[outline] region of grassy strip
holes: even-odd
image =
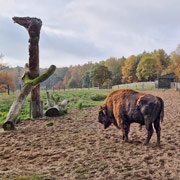
[[[80,109],[88,107],[93,107],[103,102],[109,92],[113,90],[98,90],[90,89],[92,90],[84,89],[72,89],[70,90],[62,91],[64,90],[58,91],[60,90],[53,91],[49,91],[51,96],[52,95],[52,93],[55,98],[59,96],[60,96],[60,102],[61,102],[65,99],[71,100],[70,101],[70,102],[67,107],[68,108],[65,108],[62,114],[62,115],[66,113],[68,110],[69,109]],[[4,94],[0,94],[0,124],[3,124],[9,110],[14,100],[17,96],[19,92],[14,93],[16,94],[8,95]],[[24,105],[18,118],[18,122],[19,122],[25,119],[29,119],[30,115],[29,109],[30,103],[30,96],[28,96],[26,101]],[[46,91],[41,91],[41,99],[43,102],[44,106],[44,110],[45,110],[49,107],[46,106]]]
[[[66,113],[69,109],[80,109],[84,108],[93,107],[102,104],[104,100],[109,93],[116,89],[72,89],[68,90],[68,88],[66,91],[62,90],[49,91],[51,97],[52,93],[55,98],[59,96],[60,96],[60,102],[61,102],[65,99],[71,100],[70,101],[70,102],[62,114],[62,115]],[[11,105],[18,94],[18,91],[14,94],[9,95],[5,94],[0,94],[0,124],[3,124],[8,112]],[[18,118],[18,121],[21,121],[25,119],[29,119],[30,115],[29,111],[30,97],[29,95],[24,105]],[[49,107],[46,106],[46,91],[42,89],[41,94],[41,99],[43,102],[44,106],[44,110],[45,110]],[[132,87],[121,87],[121,89],[124,88],[129,88],[137,90],[142,90],[142,88],[136,88],[136,86]],[[147,87],[147,85],[144,89],[144,90],[149,89],[154,89],[154,87],[152,86]]]

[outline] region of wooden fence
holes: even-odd
[[[112,89],[117,89],[126,88],[141,89],[153,89],[158,88],[158,82],[156,81],[152,81],[154,82],[140,82],[125,84],[116,85],[112,86]],[[180,83],[174,82],[172,82],[171,85],[171,89],[178,90],[180,90]]]
[[[156,82],[152,81],[154,82],[150,81],[152,82],[140,82],[125,84],[123,84],[112,86],[112,89],[128,88],[140,89],[144,89],[151,88],[152,89],[157,88],[157,82],[155,81]]]
[[[177,90],[175,91],[180,90],[180,83],[174,83],[174,89]]]

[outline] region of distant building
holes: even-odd
[[[158,88],[172,88],[174,85],[176,81],[176,78],[174,73],[169,73],[171,74],[168,74],[158,77]]]

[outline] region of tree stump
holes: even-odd
[[[61,102],[63,103],[59,104],[60,97],[54,98],[53,95],[51,96],[53,101],[54,101],[53,105],[50,101],[49,91],[48,93],[47,91],[47,103],[48,109],[46,110],[44,114],[45,114],[45,116],[51,117],[55,117],[60,115],[62,110],[69,102],[69,100],[65,100],[63,101]]]

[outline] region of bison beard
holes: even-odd
[[[99,108],[99,112],[98,121],[102,124],[104,125],[104,129],[108,128],[111,124],[114,124],[117,128],[122,129],[123,135],[123,140],[128,143],[128,135],[131,123],[138,123],[142,126],[143,125],[145,125],[147,130],[147,135],[148,133],[146,140],[144,144],[148,145],[150,140],[153,133],[153,128],[152,124],[154,124],[154,127],[156,131],[157,137],[157,144],[159,147],[160,143],[160,123],[163,119],[164,113],[164,104],[163,100],[159,97],[153,96],[154,95],[140,93],[136,91],[129,89],[126,89],[122,90],[118,90],[114,91],[108,95],[106,99],[104,104]]]

